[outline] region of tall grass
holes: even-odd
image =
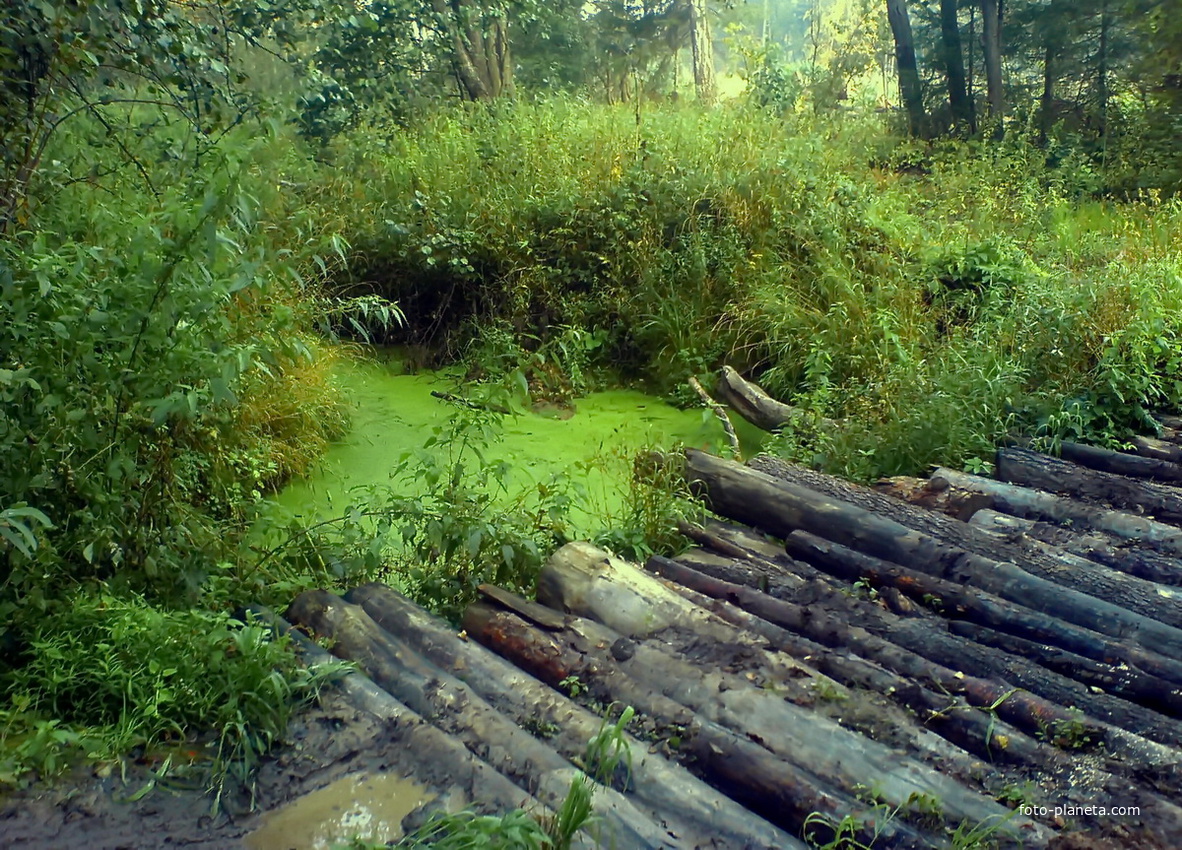
[[[448,347],[492,321],[530,331],[543,343],[550,328],[577,326],[609,333],[601,358],[684,398],[684,379],[729,362],[754,373],[775,394],[844,425],[834,433],[787,433],[779,450],[856,478],[917,471],[932,462],[983,467],[995,442],[1010,428],[1055,438],[1119,439],[1144,422],[1146,409],[1179,403],[1178,317],[1182,203],[1149,197],[1122,206],[1093,199],[1096,180],[1085,158],[1059,150],[1050,168],[1044,151],[1019,143],[922,146],[892,138],[873,116],[775,116],[738,105],[715,110],[610,108],[569,98],[444,112],[416,131],[389,138],[363,132],[339,141],[325,203],[336,212],[355,249],[344,285],[365,284],[401,301],[423,340]]]

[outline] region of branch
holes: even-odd
[[[724,408],[709,395],[695,377],[691,376],[688,380],[690,385],[702,399],[720,421],[729,441],[735,460],[742,463],[742,454],[739,439]]]

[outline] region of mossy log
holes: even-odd
[[[1105,503],[1124,510],[1147,514],[1163,522],[1175,524],[1182,522],[1182,490],[1164,485],[1129,478],[1122,475],[1092,469],[1025,449],[1017,448],[1004,448],[997,451],[997,476],[1004,481],[1097,502]]]
[[[461,680],[492,705],[524,727],[544,729],[548,744],[569,759],[583,758],[588,741],[599,733],[603,720],[429,614],[392,589],[376,582],[351,590],[346,599],[362,606],[377,623],[435,664]],[[632,754],[632,778],[627,797],[653,813],[656,821],[665,825],[675,846],[776,848],[799,846],[793,838],[679,767],[650,752],[645,744],[629,735],[625,737]]]
[[[1031,573],[1009,561],[1001,561],[969,551],[843,500],[692,449],[687,451],[687,477],[716,512],[784,538],[796,529],[808,531],[849,547],[951,581],[968,584],[1074,624],[1149,647],[1175,660],[1182,659],[1182,631],[1112,603]],[[932,513],[930,517],[956,524],[955,520]],[[865,491],[868,496],[893,501],[888,497]],[[904,503],[895,501],[896,507],[911,508]]]

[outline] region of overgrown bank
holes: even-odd
[[[29,767],[52,772],[66,753],[110,755],[125,747],[176,740],[209,725],[259,751],[283,729],[267,700],[225,704],[226,695],[249,693],[283,657],[244,638],[224,612],[245,601],[285,602],[303,587],[358,582],[392,562],[384,542],[405,544],[423,572],[409,583],[438,608],[457,607],[482,575],[525,586],[548,545],[561,541],[564,492],[509,519],[491,504],[497,477],[469,459],[460,478],[452,461],[483,439],[483,422],[463,419],[413,467],[436,482],[431,499],[395,501],[388,492],[350,506],[333,539],[290,528],[291,546],[263,550],[248,533],[271,489],[306,468],[345,422],[344,404],[331,383],[325,334],[367,332],[465,361],[469,374],[556,400],[585,391],[603,372],[645,380],[688,402],[685,380],[728,361],[807,412],[775,448],[851,478],[917,470],[931,462],[980,468],[1007,429],[1054,438],[1118,439],[1151,408],[1175,405],[1182,390],[1179,339],[1182,205],[1152,197],[1119,206],[1097,202],[1087,159],[1014,144],[901,145],[872,118],[774,115],[742,107],[635,111],[557,100],[442,112],[414,131],[344,135],[325,151],[309,151],[283,133],[252,142],[237,132],[193,170],[193,158],[151,139],[154,190],[130,173],[101,194],[80,183],[60,186],[6,242],[0,388],[5,404],[1,459],[5,538],[3,684],[13,704],[4,714],[7,782]],[[124,704],[102,690],[67,687],[60,673],[106,659],[113,689],[145,686]],[[161,656],[142,665],[143,647],[176,645],[180,658],[246,658],[251,679],[229,660],[223,677]],[[635,523],[647,538],[668,531],[652,501],[638,504]],[[220,612],[194,627],[190,608]],[[316,682],[295,680],[289,695],[310,693]],[[824,417],[845,423],[830,433],[819,426]]]

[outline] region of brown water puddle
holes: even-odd
[[[246,838],[244,844],[250,850],[329,850],[356,837],[372,842],[385,843],[402,837],[401,821],[407,815],[436,796],[419,784],[396,773],[351,774],[265,815],[261,826]]]

